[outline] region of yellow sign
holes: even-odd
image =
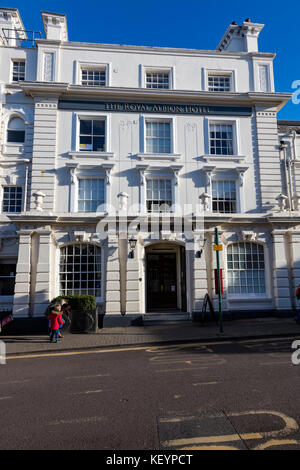
[[[219,244],[219,245],[214,244],[216,245],[213,245],[213,250],[216,251],[222,251],[223,249],[223,245]]]

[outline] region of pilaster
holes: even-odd
[[[29,315],[30,291],[30,271],[31,235],[32,230],[18,230],[19,240],[19,245],[18,260],[16,269],[15,290],[13,306],[13,317],[26,317]]]
[[[289,272],[287,254],[287,247],[285,246],[286,240],[285,241],[286,230],[273,230],[272,234],[273,238],[273,275],[274,291],[275,309],[282,310],[291,309],[292,307],[291,303],[290,290],[287,284],[287,280],[289,279]]]

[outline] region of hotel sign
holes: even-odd
[[[187,115],[218,115],[241,116],[252,116],[252,107],[228,106],[214,106],[198,104],[176,104],[129,102],[99,101],[67,100],[60,100],[58,106],[59,109],[72,110],[86,110],[90,111],[138,113],[168,114]]]

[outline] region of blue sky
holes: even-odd
[[[292,82],[300,79],[300,56],[298,44],[300,37],[299,27],[300,19],[300,2],[279,2],[267,0],[185,0],[146,0],[116,0],[109,2],[90,0],[82,1],[72,0],[19,0],[11,1],[3,0],[1,6],[19,9],[25,28],[43,31],[40,10],[67,14],[69,40],[74,41],[155,46],[164,46],[203,49],[215,49],[224,32],[233,20],[240,24],[247,18],[266,25],[259,38],[259,51],[276,52],[274,66],[276,91],[293,93]],[[277,116],[281,119],[289,119],[300,120],[300,104],[296,105],[291,100]]]

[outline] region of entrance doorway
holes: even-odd
[[[159,244],[146,248],[146,311],[156,311],[177,310],[186,311],[186,306],[185,266],[184,247],[175,244],[170,246]]]

